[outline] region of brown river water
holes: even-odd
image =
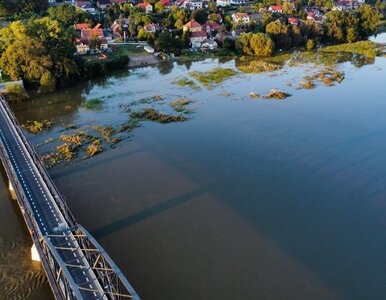
[[[186,98],[194,101],[188,122],[164,124],[146,121],[115,147],[87,160],[78,160],[51,168],[49,172],[79,222],[93,234],[114,260],[143,299],[386,299],[386,99],[385,95],[386,57],[364,62],[357,58],[340,62],[335,68],[345,74],[343,82],[330,87],[318,83],[313,90],[296,89],[297,83],[316,69],[314,64],[285,65],[281,70],[257,74],[247,74],[240,72],[210,89],[203,86],[198,90],[172,83],[194,71],[208,71],[217,67],[237,70],[235,61],[206,60],[187,64],[167,64],[120,73],[105,79],[85,84],[51,95],[33,97],[32,101],[14,104],[13,109],[21,123],[30,120],[51,119],[54,127],[39,135],[27,134],[35,146],[64,132],[64,124],[74,124],[82,129],[94,124],[115,126],[127,120],[128,114],[122,110],[120,104],[127,104],[144,97],[160,95],[165,99]],[[29,259],[31,242],[16,203],[9,198],[4,170],[0,184],[0,299],[53,299],[41,267]],[[279,88],[293,95],[285,100],[250,99],[249,92],[263,94],[273,88]],[[85,100],[94,98],[104,99],[101,110],[92,110],[81,107]],[[36,147],[40,154],[50,150],[51,145]]]

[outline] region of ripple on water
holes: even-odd
[[[18,241],[6,242],[0,240],[0,299],[8,300],[15,299],[28,299],[36,289],[44,285],[47,280],[43,269],[39,263],[33,262],[30,259],[30,249],[23,240]]]

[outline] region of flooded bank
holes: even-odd
[[[239,68],[246,64],[237,60],[220,61],[211,59],[183,64],[162,63],[156,66],[119,73],[111,77],[12,106],[20,122],[46,119],[52,121],[52,126],[41,134],[27,134],[42,156],[60,144],[59,137],[77,130],[92,132],[94,126],[118,128],[132,119],[132,113],[151,108],[167,115],[178,114],[188,118],[183,122],[162,123],[143,118],[133,130],[118,136],[122,141],[91,158],[66,161],[52,167],[49,171],[79,222],[89,230],[109,253],[143,299],[383,299],[386,295],[385,275],[386,243],[384,237],[385,199],[386,127],[384,89],[386,58],[379,58],[369,61],[358,55],[345,60],[342,55],[334,65],[296,58],[271,71],[257,72],[244,72]],[[22,256],[29,251],[30,243],[17,208],[7,197],[6,184],[1,188],[5,215],[1,218],[2,228],[12,228],[1,233],[1,239],[19,236],[12,241],[20,246],[3,252]],[[316,79],[314,89],[297,89],[300,82],[327,67],[344,74],[344,79],[329,86]],[[284,100],[249,98],[250,93],[265,95],[274,88],[292,95]],[[181,99],[191,100],[189,113],[176,112],[172,102]],[[220,81],[210,75],[214,69],[234,70]],[[91,109],[83,104],[93,99],[100,99],[100,109]],[[25,256],[24,265],[18,266],[17,271],[24,274],[31,266]],[[45,297],[45,284],[35,279],[39,284]],[[175,83],[186,77],[183,85]],[[0,280],[9,282],[4,275]]]

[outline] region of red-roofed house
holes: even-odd
[[[282,6],[270,6],[268,10],[269,12],[276,13],[282,13],[283,9],[282,10]]]
[[[233,14],[232,15],[232,19],[234,23],[239,24],[246,24],[246,25],[250,23],[250,18],[248,14],[249,13],[235,13]]]
[[[192,45],[192,48],[200,48],[203,41],[207,39],[207,35],[206,32],[202,31],[196,31],[191,33],[190,41]]]
[[[140,3],[139,2],[138,7],[139,7],[145,10],[146,13],[152,13],[153,9],[153,7],[150,3],[144,2]]]
[[[221,27],[220,26],[218,23],[214,22],[210,23],[207,23],[202,25],[202,30],[207,32],[208,33],[212,32],[213,31],[217,30]]]
[[[184,25],[183,26],[183,30],[184,32],[189,30],[191,32],[199,32],[203,29],[202,28],[201,24],[200,24],[194,20],[192,20],[190,21]]]
[[[104,50],[108,48],[108,44],[102,28],[97,27],[97,28],[92,29],[88,28],[84,29],[81,30],[81,37],[78,42],[79,42],[76,47],[77,47],[77,52],[80,54],[84,54],[88,52],[90,50],[89,45],[90,37],[94,36],[92,35],[96,35],[99,37],[100,45],[100,49]]]
[[[297,25],[299,24],[299,20],[300,19],[291,17],[289,18],[288,19],[288,23],[293,25]]]
[[[74,25],[75,29],[78,33],[80,33],[82,29],[87,29],[91,28],[91,24],[87,23],[79,23]]]
[[[75,7],[80,8],[84,7],[85,6],[91,6],[91,2],[89,1],[75,1]]]

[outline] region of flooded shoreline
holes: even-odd
[[[382,87],[386,68],[386,58],[378,58],[368,63],[356,57],[336,64],[333,69],[344,74],[344,79],[329,86],[316,79],[314,89],[297,89],[299,83],[321,70],[311,63],[286,64],[278,70],[258,73],[242,73],[237,60],[222,61],[210,59],[184,64],[173,63],[123,72],[103,80],[81,85],[57,94],[14,105],[15,113],[21,123],[43,116],[53,122],[51,128],[41,134],[27,134],[33,144],[38,145],[50,138],[56,139],[64,134],[65,125],[72,124],[82,130],[96,125],[117,127],[129,120],[131,114],[122,107],[159,95],[164,103],[142,101],[134,111],[151,108],[170,115],[174,110],[171,101],[189,98],[193,109],[185,122],[161,123],[142,118],[140,126],[114,147],[86,160],[75,160],[52,167],[49,172],[76,217],[98,240],[121,269],[143,299],[261,299],[380,299],[385,297],[384,267],[386,244],[382,238],[384,229],[384,173],[386,141],[384,137],[386,123],[383,113],[386,109]],[[3,182],[4,228],[10,224],[19,237],[23,237],[23,251],[29,252],[29,242],[11,207]],[[292,95],[284,100],[250,99],[249,93],[264,95],[276,87]],[[221,82],[215,81],[209,72],[217,68],[235,70]],[[96,98],[103,100],[101,110],[86,109],[83,103]],[[42,155],[52,149],[54,144],[48,143],[36,149]],[[0,238],[10,240],[10,233],[3,231]],[[202,72],[194,78],[191,72]],[[48,295],[35,299],[50,299]]]

